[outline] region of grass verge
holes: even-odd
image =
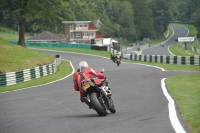
[[[200,75],[185,75],[183,76],[179,76],[169,77],[166,79],[167,87],[174,100],[175,100],[178,106],[184,120],[187,124],[191,133],[200,133],[200,114],[199,116],[200,108],[200,81]]]
[[[190,44],[186,50],[179,44],[175,44],[177,45],[173,45],[169,47],[170,52],[174,54],[174,55],[181,56],[199,56],[199,54],[195,52],[192,52],[192,47],[196,48],[195,47],[195,44]]]
[[[170,52],[174,54],[174,55],[181,56],[191,56],[191,54],[187,52],[185,51],[187,50],[183,50],[185,49],[181,46],[179,45],[181,44],[175,44],[177,45],[173,45],[169,47]]]
[[[45,84],[51,82],[62,78],[68,75],[72,72],[72,67],[71,67],[69,62],[67,61],[62,61],[60,65],[57,68],[57,69],[56,73],[46,76],[26,82],[22,82],[19,84],[14,85],[10,86],[1,87],[0,90],[0,92],[10,91],[19,89],[24,88],[31,87],[33,86]]]
[[[188,35],[186,36],[190,37],[194,37],[194,35],[196,35],[198,31],[197,30],[195,26],[191,24],[183,24],[171,23],[175,25],[182,26],[186,27],[189,31]]]
[[[0,39],[0,54],[1,52],[0,61],[0,73],[13,72],[25,69],[33,68],[39,66],[50,64],[52,64],[54,61],[55,59],[56,58],[47,54],[44,54],[40,52],[33,50],[28,49],[21,46],[11,44],[4,40]]]
[[[8,40],[17,41],[19,39],[19,35],[17,30],[13,30],[13,29],[2,26],[0,26],[0,38],[5,39],[3,40]],[[25,35],[25,39],[30,37],[30,35],[26,34]]]

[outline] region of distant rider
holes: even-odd
[[[113,62],[116,57],[112,52],[110,58]]]
[[[116,56],[116,62],[118,58],[119,59],[120,59],[121,62],[121,56],[119,52],[118,52]]]

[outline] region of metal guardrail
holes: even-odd
[[[172,56],[160,55],[147,55],[131,54],[127,54],[121,53],[121,57],[124,59],[139,61],[150,62],[162,63],[171,64],[176,64],[193,65],[200,65],[200,56],[174,56],[170,55]],[[108,46],[107,51],[114,55],[116,55],[117,51],[118,50],[115,50],[110,47],[109,48]]]
[[[20,83],[20,82],[24,82],[29,81],[33,79],[39,78],[44,76],[48,76],[47,75],[55,73],[57,69],[57,67],[61,62],[61,57],[55,59],[53,64],[52,64],[41,66],[36,67],[31,69],[27,69],[15,72],[11,72],[3,74],[0,74],[0,87],[4,86],[8,86]]]

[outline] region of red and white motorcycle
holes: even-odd
[[[108,109],[111,113],[115,113],[116,111],[113,101],[111,97],[112,95],[111,90],[108,84],[108,81],[105,77],[102,81],[102,79],[90,79],[84,78],[84,74],[80,72],[80,76],[82,76],[81,86],[82,90],[86,91],[87,97],[85,97],[84,101],[89,107],[93,109],[101,116],[105,116],[107,115],[107,111]],[[104,70],[104,69],[102,69],[101,71],[103,74]]]

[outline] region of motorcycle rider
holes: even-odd
[[[86,94],[81,88],[81,82],[83,79],[81,78],[85,78],[89,79],[98,77],[96,78],[100,79],[104,79],[104,75],[103,72],[99,72],[91,67],[89,67],[87,62],[85,61],[81,61],[78,66],[78,69],[77,70],[73,75],[74,88],[75,90],[80,92],[80,98],[81,102],[84,102],[86,98]],[[80,74],[81,73],[85,76],[80,76]],[[89,107],[91,108],[90,105]]]
[[[115,58],[116,58],[114,54],[112,52],[110,58],[113,62]]]
[[[121,62],[121,56],[119,52],[118,52],[116,56],[116,59],[114,60],[120,59]]]

